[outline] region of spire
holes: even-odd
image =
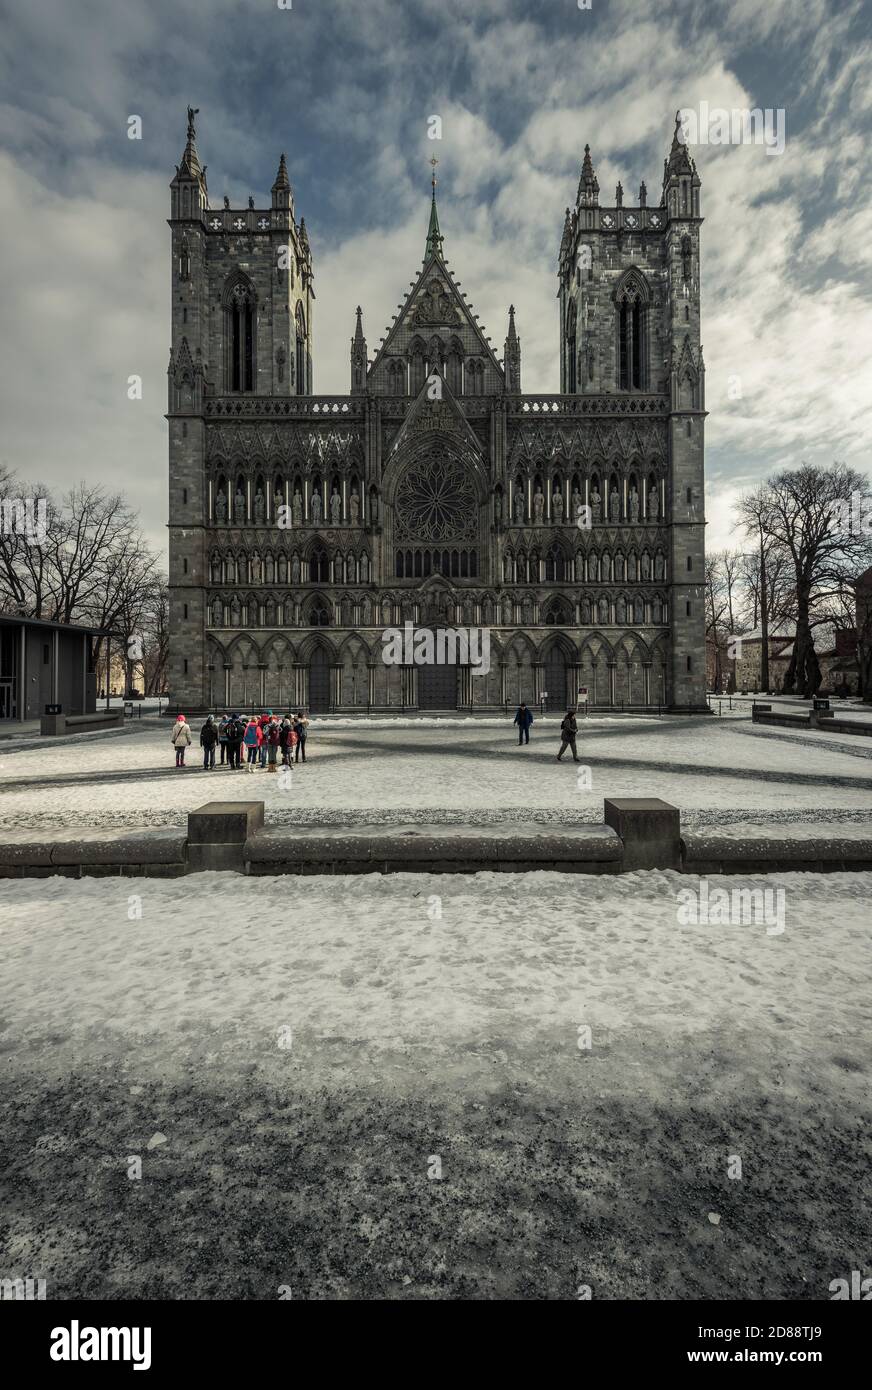
[[[514,314],[514,305],[510,305],[508,331],[504,347],[504,368],[506,388],[507,392],[521,392],[521,357],[520,344],[516,330]]]
[[[430,217],[425,254],[425,261],[430,259],[435,253],[441,253],[443,238],[440,231],[436,201],[436,166],[438,162],[435,157],[430,160],[433,169],[432,176],[432,195]]]
[[[294,216],[294,206],[293,193],[288,174],[285,154],[282,152],[275,180],[271,190],[273,208],[286,212],[292,217]]]
[[[287,170],[285,153],[283,152],[280,157],[278,169],[275,181],[272,187],[272,191],[276,191],[280,189],[286,189],[290,188],[290,183]]]
[[[194,117],[199,112],[199,108],[187,107],[187,142],[179,169],[179,175],[183,177],[187,176],[198,180],[203,178],[203,172],[199,160],[196,147],[196,135]]]
[[[670,154],[667,164],[668,174],[677,173],[693,173],[693,165],[688,152],[686,141],[681,132],[682,120],[681,110],[677,110],[675,118],[675,127]]]
[[[367,345],[363,334],[362,319],[362,310],[359,305],[356,310],[356,324],[354,336],[351,345],[351,388],[352,394],[363,394],[366,389],[367,361]]]
[[[176,168],[175,175],[170,184],[171,196],[171,219],[194,220],[200,219],[208,208],[208,197],[205,166],[201,166],[196,147],[195,117],[200,108],[187,107],[187,141],[181,162]]]
[[[590,146],[586,144],[577,195],[577,203],[588,206],[597,206],[598,200],[599,186],[595,174],[590,154]]]

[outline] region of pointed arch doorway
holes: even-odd
[[[309,695],[308,706],[311,713],[324,713],[329,711],[330,703],[330,660],[327,651],[320,645],[313,649],[309,664]]]
[[[568,708],[567,697],[566,657],[558,645],[553,645],[546,655],[542,673],[545,691],[547,691],[546,710],[550,712],[564,712]]]

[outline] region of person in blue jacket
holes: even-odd
[[[533,721],[533,715],[531,710],[527,707],[525,703],[521,703],[517,711],[515,718],[513,722],[518,728],[519,740],[518,738],[519,746],[523,743],[529,744],[529,731]]]

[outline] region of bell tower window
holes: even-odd
[[[253,392],[255,376],[254,363],[255,341],[255,300],[253,288],[246,279],[239,277],[231,287],[226,304],[227,382],[227,387],[234,392]]]

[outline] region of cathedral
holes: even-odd
[[[559,391],[532,395],[523,393],[521,338],[510,306],[500,359],[443,251],[434,177],[423,261],[376,351],[369,351],[359,306],[350,347],[348,395],[314,393],[314,263],[304,218],[298,219],[284,154],[279,162],[269,207],[211,207],[189,107],[187,144],[171,184],[172,342],[168,369],[171,707],[187,711],[303,708],[320,712],[504,709],[523,701],[561,711],[586,697],[588,709],[705,711],[704,581],[704,367],[700,342],[700,180],[677,123],[659,199],[650,203],[644,181],[632,200],[618,183],[613,201],[603,206],[590,150],[586,145],[574,207],[567,209],[557,258]],[[491,646],[487,674],[461,664],[386,663],[384,635],[409,623],[414,630],[483,629]]]

